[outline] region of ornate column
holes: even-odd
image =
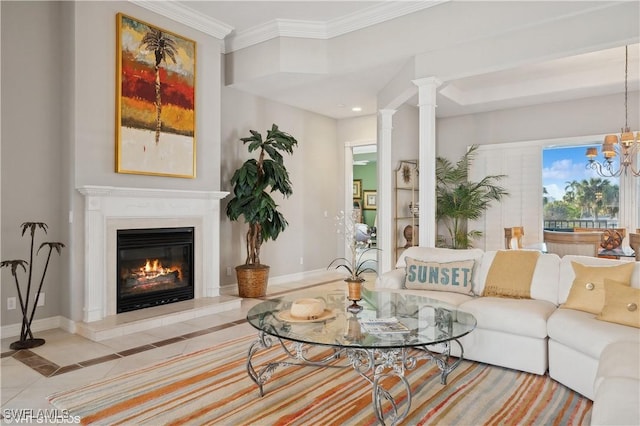
[[[442,83],[434,77],[412,80],[418,88],[419,124],[419,186],[420,190],[419,197],[419,246],[435,247],[437,233],[436,220],[436,181],[435,177],[436,151],[436,119],[435,115],[436,101],[436,90]]]
[[[393,211],[392,182],[393,178],[392,173],[392,117],[396,110],[392,109],[383,109],[379,111],[378,148],[377,161],[378,187],[377,212],[378,218],[377,225],[377,246],[382,249],[378,254],[378,263],[379,269],[378,273],[383,273],[392,269],[395,264],[394,253],[395,253],[393,233],[394,222],[392,211]]]

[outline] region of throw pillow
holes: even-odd
[[[497,252],[488,272],[483,293],[483,296],[505,297],[512,298],[531,298],[530,293],[531,283],[540,252],[536,251],[520,250],[514,250],[502,251]]]
[[[622,283],[608,279],[604,279],[605,297],[604,306],[601,313],[595,319],[640,328],[640,289],[634,288]]]
[[[589,266],[573,261],[571,262],[575,275],[567,300],[561,307],[579,310],[595,314],[600,314],[604,305],[605,299],[604,280],[609,279],[620,282],[629,286],[635,263],[633,262],[628,262],[615,266]]]
[[[406,257],[406,272],[405,287],[409,289],[447,291],[472,295],[472,275],[475,262],[472,260],[459,261],[442,263],[423,261]]]

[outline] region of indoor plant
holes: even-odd
[[[334,267],[336,270],[341,268],[348,272],[349,276],[345,280],[348,285],[348,297],[353,303],[350,308],[356,311],[357,301],[361,300],[362,283],[366,280],[361,276],[367,272],[371,272],[376,273],[376,260],[365,258],[366,253],[377,248],[373,248],[367,247],[367,243],[356,238],[357,212],[353,209],[350,215],[345,214],[342,210],[337,218],[338,226],[341,233],[343,228],[345,240],[349,247],[349,258],[345,257],[340,257],[335,259],[328,265],[327,269]]]
[[[445,158],[437,157],[436,162],[436,196],[437,200],[436,213],[437,221],[443,223],[448,231],[451,242],[450,247],[456,249],[464,249],[472,246],[471,241],[481,235],[481,231],[467,230],[467,221],[480,218],[493,201],[499,201],[508,194],[504,188],[496,185],[505,175],[488,175],[478,182],[472,182],[468,180],[468,170],[477,148],[474,144],[455,165]]]
[[[34,338],[31,328],[49,264],[52,253],[55,249],[59,255],[65,244],[58,242],[42,242],[35,254],[36,257],[42,248],[48,247],[48,251],[46,260],[37,289],[32,286],[34,260],[34,254],[35,232],[38,228],[43,230],[46,235],[48,226],[42,222],[26,222],[21,225],[22,229],[22,236],[28,229],[30,232],[30,257],[28,262],[22,259],[1,261],[0,267],[10,267],[11,271],[17,290],[22,317],[21,331],[19,340],[11,344],[10,348],[15,350],[32,348],[44,344],[46,340],[39,338]],[[20,286],[18,275],[18,267],[22,268],[24,273],[27,273],[27,269],[24,265],[28,265],[28,272],[27,276],[26,287]]]
[[[246,236],[246,247],[247,253],[245,264],[235,267],[240,297],[260,297],[266,294],[269,266],[260,263],[260,251],[262,243],[270,239],[276,240],[278,236],[289,224],[277,209],[277,205],[270,193],[278,191],[285,197],[292,195],[292,186],[288,172],[284,165],[282,153],[292,154],[297,141],[294,137],[280,130],[274,123],[264,139],[260,133],[250,129],[251,136],[240,139],[244,144],[248,144],[248,152],[258,151],[258,158],[245,161],[241,167],[235,171],[231,179],[233,195],[226,208],[226,213],[230,220],[238,220],[241,215],[249,226]]]

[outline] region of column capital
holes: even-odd
[[[381,109],[377,112],[382,116],[391,116],[397,112],[397,110],[395,109]]]
[[[416,86],[421,87],[427,86],[430,85],[434,86],[436,88],[442,85],[442,81],[435,77],[424,77],[426,78],[421,78],[413,80],[412,81]]]

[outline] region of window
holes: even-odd
[[[620,191],[619,178],[604,178],[599,176],[592,170],[586,168],[585,152],[587,147],[597,147],[597,145],[580,145],[549,148],[543,148],[543,169],[542,173],[543,187],[543,211],[544,229],[559,230],[567,230],[575,227],[594,228],[618,227],[619,223],[620,203]]]
[[[496,203],[477,221],[469,221],[468,228],[482,232],[483,236],[474,241],[474,247],[486,250],[496,250],[504,247],[504,227],[524,226],[523,246],[534,246],[542,241],[546,212],[543,203],[546,196],[546,202],[563,199],[567,182],[595,179],[604,179],[586,170],[587,160],[585,154],[587,146],[599,146],[605,135],[480,145],[476,157],[470,168],[470,179],[477,181],[488,175],[504,174],[501,184],[510,194],[500,204]],[[609,179],[598,189],[594,188],[589,198],[592,204],[579,207],[574,214],[592,221],[596,219],[596,207],[598,220],[607,220],[607,226],[623,227],[631,230],[640,227],[640,178],[622,175],[617,181]],[[545,180],[555,175],[558,179],[553,186]],[[574,154],[561,153],[566,149],[575,149]],[[578,186],[574,184],[574,195],[578,197]],[[562,176],[560,171],[573,171]],[[612,190],[617,185],[617,198]],[[554,154],[558,156],[547,164]],[[586,193],[581,196],[587,198]]]

